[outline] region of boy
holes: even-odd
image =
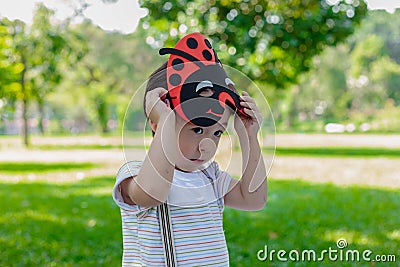
[[[179,266],[198,266],[202,265],[229,266],[229,259],[222,224],[222,213],[224,205],[237,209],[248,210],[259,210],[265,206],[267,193],[266,172],[257,136],[260,127],[261,115],[254,100],[244,91],[241,96],[236,95],[233,84],[224,72],[215,52],[206,38],[197,32],[184,37],[173,49],[165,49],[159,53],[171,55],[168,64],[164,64],[150,76],[146,89],[144,105],[146,115],[154,136],[144,162],[128,162],[119,171],[113,193],[114,199],[121,209],[123,228],[124,245],[123,266],[160,266],[166,263],[160,228],[160,215],[156,207],[168,202],[176,260]],[[236,111],[234,121],[235,130],[238,135],[242,153],[242,176],[240,180],[232,179],[228,173],[219,169],[218,165],[213,159],[221,137],[233,112],[232,107]]]

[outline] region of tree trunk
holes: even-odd
[[[103,96],[99,96],[96,101],[97,111],[98,116],[102,133],[107,133],[109,132],[107,123],[108,117],[107,119],[108,111],[108,106]]]
[[[38,102],[39,121],[38,128],[39,126],[39,130],[42,135],[45,133],[44,120],[44,101],[41,99],[39,99]]]
[[[289,103],[289,111],[287,117],[286,125],[288,130],[293,130],[293,127],[298,116],[297,99],[298,95],[300,91],[298,87],[297,86],[292,90],[291,99]]]
[[[22,111],[23,127],[22,132],[23,138],[23,142],[27,148],[30,144],[29,136],[28,123],[28,108],[29,104],[28,93],[26,92],[25,83],[26,65],[26,61],[24,56],[23,55],[21,61],[23,65],[24,66],[22,72],[21,70],[21,75],[20,82],[22,94]]]
[[[22,102],[22,107],[23,125],[23,133],[22,131],[23,137],[23,141],[26,147],[29,147],[30,143],[29,137],[28,122],[28,116],[27,112],[28,108],[28,100],[26,96],[24,96],[24,98]]]

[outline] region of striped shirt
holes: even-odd
[[[212,162],[205,170],[209,178],[201,171],[191,172],[184,172],[175,170],[170,192],[168,198],[177,261],[179,266],[229,266],[228,252],[223,228],[222,215],[224,202],[222,197],[227,193],[232,177],[227,173],[220,170],[216,162]],[[142,162],[131,161],[124,164],[118,172],[113,192],[113,198],[121,210],[123,242],[123,253],[122,266],[165,266],[164,259],[164,253],[160,230],[158,213],[156,207],[146,208],[136,205],[129,205],[123,201],[119,185],[124,179],[138,175]],[[209,179],[213,180],[212,184]]]

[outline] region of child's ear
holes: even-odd
[[[153,121],[149,119],[149,124],[153,132],[155,132],[157,128],[157,124],[153,122],[151,122]]]
[[[166,103],[167,107],[171,107],[169,99],[168,100],[167,98],[162,101],[165,103]]]

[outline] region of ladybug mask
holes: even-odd
[[[187,121],[198,126],[208,127],[214,124],[220,120],[227,105],[241,115],[248,116],[240,105],[240,98],[235,89],[233,82],[229,79],[220,62],[215,51],[208,40],[204,36],[199,33],[193,33],[186,36],[179,41],[174,48],[163,48],[159,50],[160,55],[171,54],[167,64],[167,81],[168,97],[172,106],[179,115],[181,117]]]

